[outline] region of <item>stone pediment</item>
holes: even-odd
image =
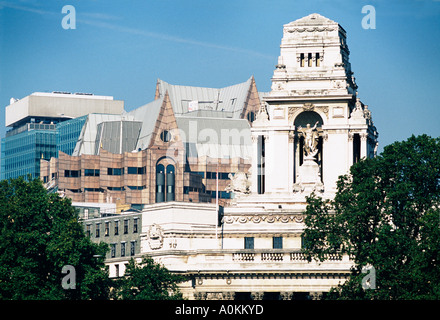
[[[327,25],[331,24],[334,25],[338,25],[338,23],[317,13],[314,13],[307,16],[294,21],[284,26],[308,26]]]

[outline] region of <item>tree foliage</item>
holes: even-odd
[[[99,245],[92,243],[89,238],[85,236],[82,225],[78,221],[78,216],[69,199],[62,199],[56,194],[48,194],[39,179],[27,179],[19,178],[0,181],[0,299],[103,299],[108,298],[109,286],[108,274],[105,269],[104,262],[107,245],[103,243]],[[72,265],[75,269],[75,278],[76,288],[65,290],[62,286],[62,279],[68,275],[61,272],[64,265]]]
[[[156,262],[150,257],[144,256],[139,264],[132,258],[126,266],[125,276],[117,282],[117,298],[124,300],[178,300],[182,299],[182,295],[177,285],[180,282],[184,281],[183,277],[172,273],[163,266]]]
[[[363,160],[352,166],[349,175],[341,176],[337,183],[337,193],[334,200],[324,200],[313,195],[308,198],[305,223],[306,227],[304,238],[308,245],[304,250],[309,259],[325,260],[327,254],[348,254],[354,263],[350,277],[347,282],[331,290],[329,297],[341,299],[440,299],[440,293],[440,160],[440,139],[424,135],[414,136],[403,142],[397,142],[385,147],[383,153],[376,158]],[[362,289],[361,281],[365,275],[360,270],[367,265],[374,266],[376,273],[376,289]]]

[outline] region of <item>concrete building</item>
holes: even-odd
[[[19,100],[12,98],[5,111],[5,125],[10,128],[1,142],[1,179],[15,178],[29,174],[35,177],[40,176],[40,159],[48,160],[58,156],[58,151],[72,152],[72,145],[77,139],[84,120],[83,116],[91,113],[122,114],[124,106],[123,101],[113,100],[112,96],[96,96],[91,94],[56,92],[48,93],[36,92]]]
[[[284,26],[280,55],[272,80],[272,91],[264,97],[250,129],[252,170],[240,169],[230,178],[227,190],[233,192],[235,196],[228,205],[219,208],[211,203],[185,203],[176,195],[175,201],[145,205],[139,216],[142,226],[139,236],[140,252],[132,257],[139,259],[146,253],[175,273],[185,274],[189,280],[180,285],[184,296],[189,299],[316,299],[333,287],[346,280],[350,272],[351,263],[348,257],[329,256],[324,263],[307,262],[302,252],[304,223],[305,197],[313,192],[327,199],[334,198],[336,181],[339,175],[348,173],[350,166],[361,158],[375,156],[378,134],[373,124],[370,110],[359,98],[350,64],[345,30],[337,23],[318,14],[312,14]],[[122,275],[128,260],[123,257],[112,257],[106,260],[111,278]],[[152,136],[153,146],[161,147],[157,134]],[[124,214],[138,216],[137,212],[121,214],[121,220]]]

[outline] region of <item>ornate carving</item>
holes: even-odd
[[[251,295],[252,300],[262,300],[263,298],[264,293],[262,292],[252,292]]]
[[[251,181],[246,173],[239,171],[234,174],[235,175],[229,174],[228,176],[231,181],[229,185],[226,187],[225,191],[228,192],[233,192],[237,194],[249,194],[250,192]]]
[[[277,222],[282,223],[302,223],[304,220],[304,216],[300,214],[277,214],[267,213],[269,214],[257,215],[250,214],[248,215],[226,216],[223,217],[223,222],[228,224],[239,223],[243,224],[246,223],[262,223],[264,222],[269,223],[273,223]]]
[[[293,296],[293,293],[291,292],[280,292],[280,296],[282,300],[291,300]]]
[[[152,224],[149,228],[147,235],[147,240],[150,247],[153,250],[161,249],[163,245],[163,233],[162,229],[159,225],[155,224]]]
[[[313,111],[315,107],[312,103],[305,103],[303,106],[303,110],[306,111]]]
[[[193,297],[197,300],[233,300],[235,297],[235,292],[195,292]]]

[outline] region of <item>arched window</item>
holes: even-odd
[[[164,202],[165,200],[165,168],[163,164],[158,164],[156,167],[156,203]]]
[[[174,165],[170,164],[166,165],[166,163],[164,164],[161,163],[156,165],[156,203],[164,202],[169,201],[175,201],[175,169]]]
[[[174,201],[175,199],[175,167],[171,164],[166,167],[166,189],[167,187],[166,196],[166,201]]]

